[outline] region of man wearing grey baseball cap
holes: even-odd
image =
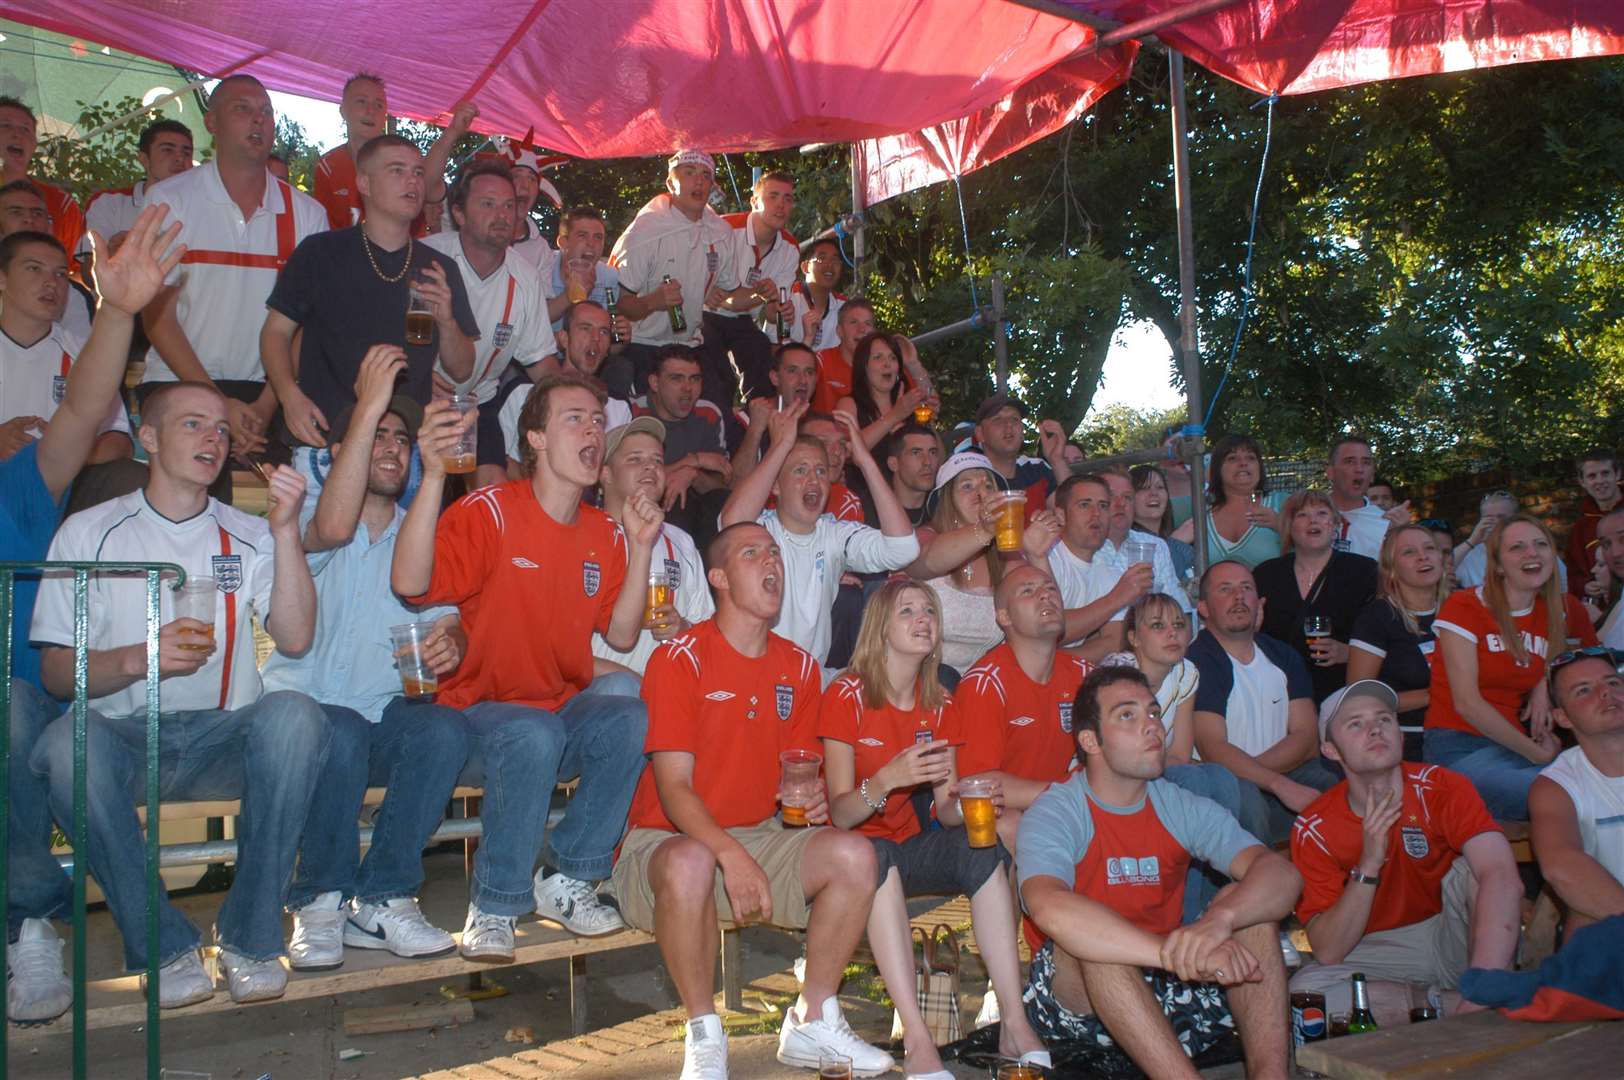
[[[1349,1009],[1351,973],[1365,972],[1372,1011],[1380,1025],[1406,1024],[1411,1013],[1410,984],[1425,985],[1446,1013],[1477,1010],[1454,991],[1465,968],[1510,968],[1516,956],[1522,888],[1511,849],[1469,780],[1440,766],[1403,762],[1396,691],[1379,680],[1359,680],[1333,693],[1321,706],[1318,722],[1323,755],[1343,765],[1347,777],[1308,806],[1293,824],[1291,858],[1306,882],[1296,913],[1306,929],[1315,959],[1292,978],[1290,990],[1324,993],[1328,1011]]]

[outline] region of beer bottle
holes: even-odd
[[[788,304],[787,290],[780,286],[779,293],[780,308],[778,312],[776,322],[778,344],[783,345],[791,339],[783,308]]]
[[[615,321],[618,296],[617,290],[611,288],[606,290],[605,301],[605,307],[611,323],[611,343],[620,344],[622,339]]]
[[[1369,1006],[1365,974],[1356,971],[1351,977],[1352,1007],[1348,1023],[1348,1034],[1353,1035],[1377,1030],[1378,1026]]]
[[[673,333],[681,334],[687,332],[687,325],[685,316],[681,303],[671,305],[668,309],[670,323]],[[663,277],[663,283],[669,284],[672,280],[670,275],[666,273]]]

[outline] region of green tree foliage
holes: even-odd
[[[294,185],[308,191],[312,190],[315,170],[322,153],[321,148],[312,143],[301,124],[284,115],[277,115],[275,149],[289,165],[289,176]]]
[[[140,133],[146,125],[163,116],[157,110],[143,110],[141,99],[126,97],[115,101],[88,105],[82,102],[76,126],[82,131],[94,130],[121,116],[129,114],[124,120],[89,140],[81,140],[60,135],[40,137],[34,160],[34,174],[65,188],[83,204],[95,193],[106,189],[126,186],[142,178],[143,173],[137,157],[137,146]]]
[[[1184,407],[1165,409],[1142,409],[1119,403],[1091,412],[1076,432],[1075,439],[1090,457],[1101,457],[1155,446],[1160,443],[1162,432],[1171,426],[1183,424],[1185,414]]]

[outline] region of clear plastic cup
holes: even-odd
[[[404,697],[411,701],[430,701],[437,691],[438,676],[424,660],[424,643],[434,627],[429,621],[396,625],[390,628],[393,650],[402,683]]]
[[[996,529],[996,547],[1001,552],[1015,552],[1021,550],[1024,534],[1026,511],[1026,497],[1023,491],[1006,492],[994,497],[998,513]]]
[[[477,424],[471,424],[460,435],[457,442],[443,458],[446,474],[465,474],[474,472],[476,468]],[[460,419],[478,410],[478,400],[472,395],[457,394],[450,399],[451,406]]]
[[[207,631],[187,631],[178,646],[182,649],[192,651],[207,652],[215,648],[215,627],[218,598],[218,580],[212,576],[190,575],[176,591],[174,599],[174,618],[190,618],[206,624]]]
[[[822,761],[822,755],[811,751],[793,749],[780,752],[781,773],[780,796],[783,824],[792,827],[803,827],[809,824],[805,809],[813,803],[817,794]]]
[[[984,778],[972,778],[961,782],[959,789],[959,801],[970,848],[987,848],[997,844],[997,816],[994,801],[997,785],[995,780]]]

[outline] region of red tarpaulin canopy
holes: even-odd
[[[554,0],[505,6],[425,0],[357,0],[339,5],[283,0],[0,0],[0,15],[212,74],[251,73],[278,89],[336,101],[345,78],[363,68],[386,76],[392,112],[419,120],[442,120],[457,100],[472,96],[482,108],[477,130],[517,134],[534,127],[538,143],[579,157],[653,155],[686,145],[721,151],[868,140],[861,157],[870,201],[980,167],[1065,125],[1125,78],[1135,57],[1132,41],[1093,53],[1097,32],[1054,13],[1070,10],[1105,28],[1186,14],[1193,0]],[[1375,80],[1528,61],[1624,52],[1624,0],[1241,0],[1156,30],[1160,39],[1217,73],[1263,92],[1300,93]]]

